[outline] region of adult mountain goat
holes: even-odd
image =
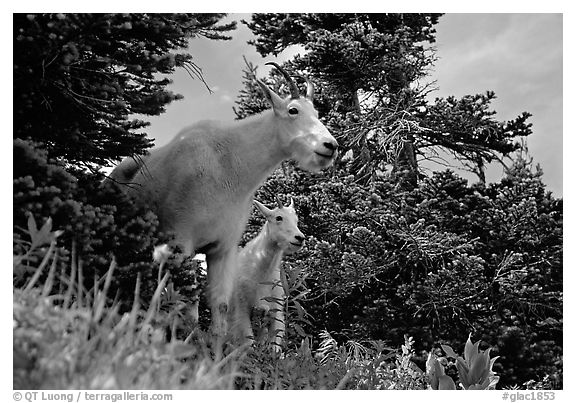
[[[298,162],[300,167],[308,171],[317,172],[331,165],[337,155],[338,143],[320,121],[312,103],[314,88],[307,79],[307,95],[301,96],[298,87],[288,73],[275,63],[271,62],[282,74],[288,83],[291,95],[284,100],[261,81],[256,81],[272,109],[240,121],[225,123],[218,121],[201,121],[182,130],[170,143],[152,150],[138,162],[131,158],[124,159],[113,171],[110,176],[113,181],[127,184],[126,189],[136,200],[149,206],[157,213],[162,230],[175,232],[177,240],[189,254],[202,253],[206,254],[208,287],[213,332],[220,335],[226,333],[226,318],[236,264],[238,244],[245,227],[252,204],[254,193],[265,180],[284,160],[292,159]]]
[[[263,313],[269,323],[266,327],[268,334],[268,339],[275,351],[280,352],[285,331],[284,312],[286,292],[281,277],[281,262],[284,254],[292,254],[301,248],[305,239],[304,234],[298,229],[298,219],[292,199],[289,206],[283,206],[277,197],[277,208],[270,209],[254,199],[254,204],[266,220],[257,236],[250,241],[240,250],[231,301],[231,320],[233,333],[241,343],[247,338],[254,338],[251,321],[251,315],[253,311]]]

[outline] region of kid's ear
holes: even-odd
[[[273,215],[273,212],[264,205],[256,200],[253,200],[254,204],[260,212],[265,218],[267,218]]]
[[[256,78],[256,81],[264,95],[267,100],[275,111],[281,110],[280,109],[283,104],[283,100],[265,84],[260,80]]]

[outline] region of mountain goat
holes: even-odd
[[[268,341],[272,343],[275,351],[280,351],[285,330],[284,315],[284,302],[286,294],[281,279],[281,262],[283,255],[292,253],[302,248],[305,237],[298,227],[298,218],[295,211],[293,201],[285,208],[277,198],[278,207],[272,210],[254,199],[254,203],[261,214],[265,217],[266,221],[257,236],[247,243],[245,247],[241,249],[238,259],[238,267],[236,271],[230,310],[230,314],[233,333],[239,341],[254,337],[251,322],[251,314],[253,310],[258,311],[269,317],[268,334]]]
[[[226,333],[226,318],[237,259],[238,243],[245,228],[255,191],[284,160],[293,159],[306,171],[317,172],[330,166],[338,155],[338,143],[318,118],[318,114],[312,105],[313,85],[307,80],[307,95],[301,96],[298,87],[288,73],[275,63],[269,62],[281,72],[288,84],[290,96],[283,99],[260,80],[255,80],[272,109],[242,120],[225,123],[218,121],[201,121],[182,130],[166,145],[153,149],[139,161],[127,157],[111,172],[110,179],[118,183],[128,184],[125,190],[138,201],[152,208],[158,216],[162,230],[175,232],[177,243],[182,245],[188,254],[202,253],[206,255],[208,292],[212,318],[212,331],[219,336]]]

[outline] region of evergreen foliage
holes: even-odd
[[[295,170],[289,162],[266,182],[257,195],[259,200],[272,202],[274,194],[294,196],[303,232],[308,236],[306,247],[295,256],[287,258],[287,273],[296,272],[308,289],[300,303],[307,315],[300,329],[314,335],[326,328],[337,341],[384,340],[389,344],[400,344],[405,334],[416,335],[418,350],[415,359],[423,368],[427,353],[442,343],[463,348],[463,335],[472,332],[501,357],[493,366],[504,387],[547,376],[561,386],[562,359],[562,202],[545,190],[539,167],[533,167],[522,138],[531,133],[528,112],[509,122],[498,122],[489,106],[495,93],[437,99],[431,104],[425,100],[426,91],[419,91],[412,82],[423,76],[433,57],[422,48],[423,41],[433,42],[433,28],[438,16],[413,17],[411,25],[398,18],[358,15],[314,15],[256,14],[248,25],[257,36],[254,45],[261,54],[276,53],[295,43],[307,49],[285,65],[296,74],[309,75],[318,85],[317,109],[343,148],[344,157],[329,171],[314,175]],[[450,170],[423,175],[417,163],[409,165],[406,143],[422,158],[434,158],[441,148],[447,149],[477,173],[480,181],[471,185]],[[245,78],[246,86],[238,100],[239,119],[261,109],[260,96],[249,83],[254,68],[248,65]],[[486,163],[514,156],[501,183],[484,184],[483,171]],[[395,86],[389,75],[399,71],[405,72],[406,85]],[[400,57],[396,41],[402,42],[406,57]],[[370,61],[373,65],[350,65],[362,60]]]
[[[59,158],[74,164],[94,167],[117,161],[125,156],[143,154],[153,143],[142,130],[149,123],[132,117],[136,115],[157,115],[164,112],[166,104],[182,97],[165,89],[171,80],[164,75],[180,67],[187,69],[192,77],[203,79],[191,54],[178,51],[186,47],[190,38],[201,36],[212,39],[231,39],[225,33],[235,28],[235,23],[217,25],[224,14],[14,14],[14,137],[33,140],[44,143],[50,157]]]
[[[107,272],[112,255],[118,266],[111,288],[120,302],[119,307],[125,309],[129,306],[138,273],[142,280],[141,296],[148,301],[157,286],[157,266],[152,261],[153,247],[172,239],[172,235],[159,233],[157,216],[145,208],[139,208],[112,184],[102,185],[103,176],[97,169],[122,157],[142,155],[153,144],[140,129],[149,123],[132,118],[133,114],[154,115],[162,113],[166,105],[180,96],[165,90],[171,80],[163,76],[178,67],[186,69],[192,76],[202,80],[202,75],[192,56],[184,52],[189,39],[200,36],[216,40],[230,39],[225,33],[235,28],[235,23],[218,24],[224,14],[14,14],[14,143],[13,194],[14,252],[17,256],[27,247],[30,218],[39,223],[50,220],[53,227],[63,232],[60,238],[58,271],[72,263],[82,269],[83,286],[87,291]],[[203,277],[198,263],[175,253],[166,266],[185,298],[196,298]],[[21,269],[14,272],[14,286],[26,284],[32,274],[31,269]],[[24,263],[24,268],[33,264],[35,257],[32,253]]]
[[[31,235],[28,223],[31,218],[40,224],[49,217],[53,228],[63,232],[59,239],[59,253],[61,258],[57,268],[59,274],[73,262],[82,266],[83,277],[87,283],[81,285],[90,290],[95,280],[103,278],[113,256],[118,265],[111,288],[120,302],[120,308],[126,309],[130,306],[137,277],[139,272],[143,283],[140,293],[144,301],[149,301],[157,285],[157,265],[152,262],[152,254],[155,246],[172,240],[172,235],[158,232],[158,220],[154,213],[144,208],[140,208],[114,185],[102,186],[91,174],[64,168],[60,163],[48,160],[46,151],[26,141],[15,139],[14,144],[14,158],[19,161],[14,171],[14,254],[21,254],[28,246],[27,238]],[[189,261],[182,265],[181,256],[174,256],[166,268],[185,296],[192,298],[203,279],[198,262]],[[31,268],[15,271],[14,286],[21,286],[30,280],[34,259],[23,266]]]
[[[528,113],[523,113],[508,123],[495,121],[489,105],[496,95],[492,92],[457,98],[438,99],[431,105],[425,98],[434,88],[419,83],[427,74],[435,59],[433,48],[435,29],[441,14],[376,14],[254,14],[249,22],[244,21],[257,37],[252,43],[261,55],[277,54],[291,45],[304,46],[305,52],[296,56],[286,64],[286,68],[308,76],[319,88],[316,102],[319,112],[342,146],[342,153],[350,152],[353,162],[353,175],[365,183],[390,165],[395,175],[400,178],[399,185],[408,189],[415,187],[419,176],[419,162],[424,159],[432,159],[442,163],[441,152],[452,154],[483,179],[485,165],[520,148],[517,138],[531,133]]]

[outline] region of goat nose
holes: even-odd
[[[328,149],[332,151],[336,151],[339,145],[338,144],[335,140],[334,142],[324,142],[323,145]]]
[[[299,242],[303,242],[305,239],[306,238],[302,235],[295,235],[295,239]]]

